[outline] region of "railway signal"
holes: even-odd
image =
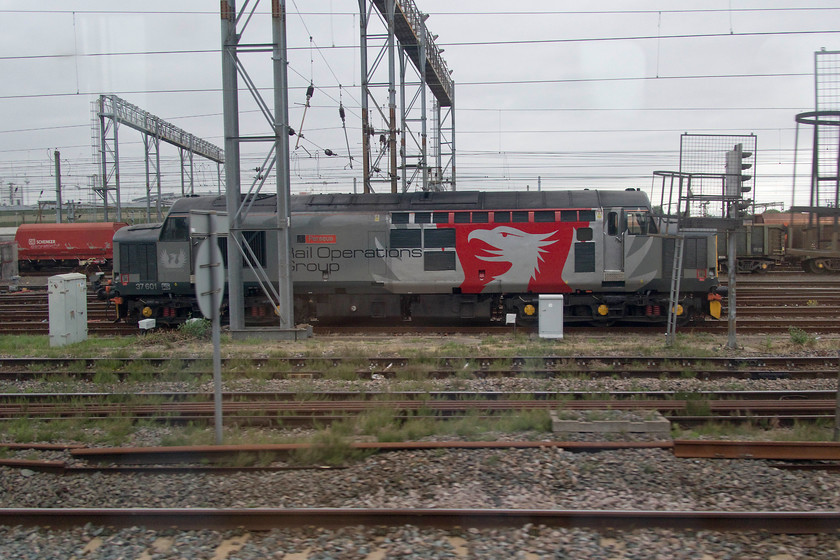
[[[739,143],[735,145],[733,150],[727,151],[726,155],[725,170],[726,175],[725,182],[725,191],[727,196],[737,198],[741,198],[743,193],[752,191],[750,186],[744,184],[752,179],[752,175],[743,173],[743,171],[752,168],[752,163],[748,163],[743,161],[752,157],[754,153],[743,150],[743,145]]]

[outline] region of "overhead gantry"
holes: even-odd
[[[454,91],[454,82],[439,49],[425,23],[429,16],[419,11],[412,0],[359,0],[361,20],[362,128],[364,192],[374,192],[373,182],[389,182],[391,192],[405,192],[414,186],[424,190],[455,190]],[[368,33],[374,6],[388,28],[383,43],[372,59],[368,57],[369,43],[383,36]],[[433,137],[434,157],[430,159],[428,151],[426,87],[435,96]],[[416,71],[419,83],[415,95],[406,96],[408,60]],[[377,103],[373,93],[374,87],[388,86],[388,114],[383,111],[384,104]],[[387,52],[388,83],[374,81],[374,75]],[[378,129],[371,124],[371,106],[377,110],[385,127]],[[399,46],[399,62],[400,119],[397,123],[397,42]],[[374,151],[372,138],[379,136],[379,151]],[[414,130],[419,123],[420,131]],[[399,148],[397,138],[400,133]]]

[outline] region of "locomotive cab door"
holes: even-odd
[[[603,245],[604,265],[604,286],[608,283],[616,283],[623,286],[625,278],[624,266],[625,222],[624,214],[622,208],[613,208],[604,210],[604,224],[603,231],[604,241]]]

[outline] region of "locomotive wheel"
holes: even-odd
[[[695,322],[697,315],[693,307],[691,306],[687,306],[684,311],[683,315],[677,317],[677,326],[683,326],[691,324]]]
[[[805,272],[813,274],[822,274],[826,272],[826,268],[818,266],[818,261],[815,259],[807,259],[802,262],[802,266]]]

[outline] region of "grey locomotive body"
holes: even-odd
[[[565,321],[605,323],[621,320],[658,323],[666,318],[675,240],[658,230],[646,195],[638,191],[579,191],[300,195],[291,197],[291,260],[296,323],[330,319],[371,318],[501,319],[513,312],[522,321],[536,319],[539,294],[563,294]],[[177,200],[162,225],[126,227],[114,236],[114,292],[122,317],[176,323],[200,315],[194,297],[194,260],[198,239],[189,237],[190,210],[225,211],[225,197],[196,197]],[[256,197],[242,226],[246,321],[268,320],[274,307],[262,294],[248,260],[264,268],[269,278],[278,278],[278,247],[276,197]],[[719,315],[719,303],[715,305],[717,251],[714,235],[698,234],[686,238],[679,308],[682,321],[705,314]],[[226,257],[227,238],[219,238]]]

